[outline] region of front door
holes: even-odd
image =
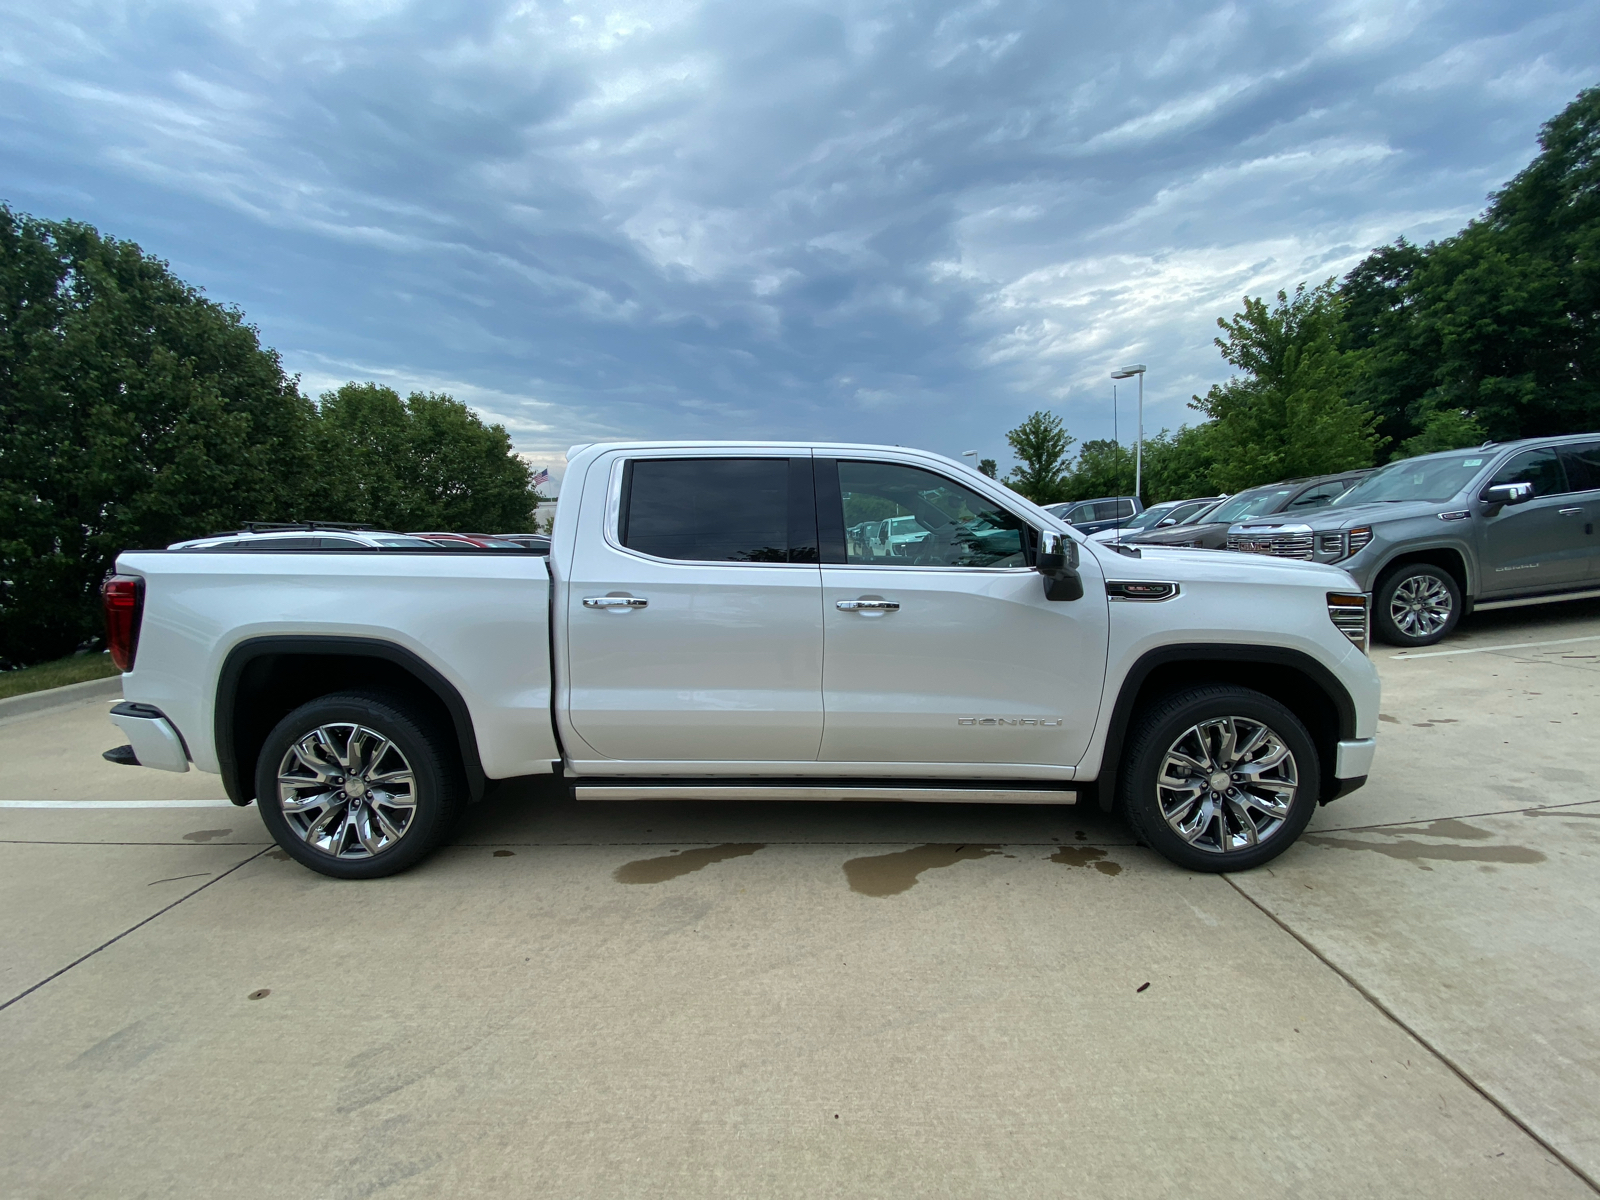
[[[1483,532],[1485,550],[1483,558],[1484,595],[1535,591],[1582,583],[1588,569],[1582,506],[1568,490],[1564,469],[1554,448],[1534,448],[1516,454],[1497,471],[1487,486],[1525,481],[1534,485],[1534,498],[1521,504],[1502,506],[1494,515],[1485,517]]]
[[[1008,766],[1072,766],[1085,752],[1099,707],[1105,667],[1108,611],[1092,558],[1085,556],[1086,596],[1075,602],[1050,602],[1031,563],[1031,530],[1002,503],[932,470],[865,458],[860,461],[817,460],[819,520],[825,532],[822,587],[826,645],[823,686],[825,713],[821,760],[832,763],[906,764],[906,774],[919,773],[928,764],[988,764],[1003,774]],[[887,543],[843,537],[830,547],[826,529],[850,530],[872,519],[898,521],[899,533]]]
[[[596,503],[606,511],[604,536],[579,538],[567,591],[568,682],[566,704],[571,728],[594,753],[570,746],[571,757],[644,762],[702,763],[815,761],[822,732],[820,585],[810,457],[740,455],[620,456],[590,469],[609,472],[600,487],[585,487],[583,504]]]

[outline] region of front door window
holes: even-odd
[[[838,465],[846,538],[846,563],[862,565],[956,567],[1027,567],[1027,541],[1023,522],[1001,506],[971,490],[931,472],[891,463],[842,461]]]

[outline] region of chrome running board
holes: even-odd
[[[642,800],[706,800],[883,801],[950,803],[1037,804],[1073,805],[1077,801],[1077,790],[1056,788],[955,787],[897,786],[876,783],[868,785],[768,785],[701,783],[691,784],[646,782],[634,783],[572,781],[574,799],[583,800],[637,801]]]
[[[1537,596],[1531,596],[1500,600],[1494,600],[1474,603],[1472,607],[1474,612],[1486,611],[1600,597],[1600,589],[1587,589],[1579,591],[1548,593]]]

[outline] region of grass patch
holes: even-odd
[[[119,674],[108,653],[90,654],[72,656],[22,669],[0,673],[0,699],[82,682],[110,677]]]

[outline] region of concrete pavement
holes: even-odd
[[[691,804],[570,806],[537,791],[503,795],[474,811],[454,845],[406,876],[356,885],[316,877],[272,850],[253,808],[0,809],[0,983],[0,1032],[0,1175],[8,1195],[289,1196],[583,1195],[1588,1196],[1600,1171],[1600,950],[1593,881],[1600,852],[1600,796],[1586,779],[1600,682],[1600,604],[1485,615],[1443,651],[1547,640],[1561,645],[1409,659],[1379,649],[1387,715],[1372,785],[1319,811],[1309,835],[1269,868],[1225,879],[1184,874],[1133,844],[1124,826],[1093,812],[1042,808]],[[216,780],[95,764],[120,739],[100,707],[0,725],[0,799],[215,800]]]

